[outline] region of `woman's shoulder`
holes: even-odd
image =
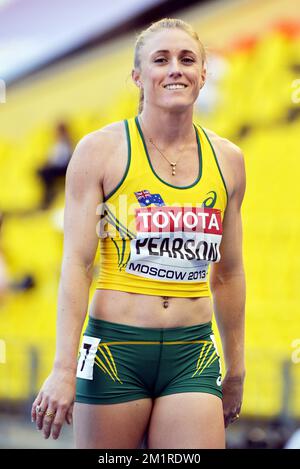
[[[124,121],[117,121],[104,126],[83,136],[78,142],[74,153],[72,159],[78,154],[78,159],[83,158],[82,165],[96,165],[104,170],[111,160],[118,159],[118,154],[126,151],[126,133],[124,123]],[[99,166],[99,161],[102,164]]]
[[[210,140],[213,146],[217,146],[218,148],[222,150],[222,153],[227,153],[229,157],[232,156],[240,156],[244,155],[240,147],[228,139],[223,137],[219,135],[215,132],[209,129],[202,127],[205,132]]]
[[[117,160],[118,152],[123,149],[122,140],[126,139],[125,130],[123,130],[124,134],[124,138],[122,138],[122,127],[124,127],[123,121],[118,121],[107,125],[99,129],[86,134],[78,141],[68,166],[68,175],[73,170],[76,172],[84,171],[88,168],[94,175],[96,177],[102,178],[105,173],[107,166],[111,160]]]
[[[120,140],[124,134],[124,121],[117,121],[106,125],[102,127],[83,136],[79,142],[79,144],[92,148],[97,147],[101,147],[102,150],[104,145],[106,149],[106,147],[110,147],[115,146],[120,143]]]

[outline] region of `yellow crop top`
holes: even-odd
[[[179,187],[166,182],[156,174],[149,157],[140,125],[137,116],[124,121],[128,145],[128,161],[124,176],[118,185],[104,200],[101,209],[98,235],[100,239],[100,267],[96,289],[107,289],[154,295],[181,297],[194,297],[209,296],[208,273],[209,263],[221,261],[219,249],[222,237],[222,222],[228,198],[226,186],[213,147],[205,132],[200,125],[194,124],[198,145],[199,173],[195,182],[188,186]]]

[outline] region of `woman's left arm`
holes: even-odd
[[[242,247],[242,230],[241,207],[245,191],[246,184],[245,167],[243,153],[235,145],[229,159],[232,164],[233,178],[233,187],[228,201],[223,221],[223,234],[220,249],[221,258],[220,262],[211,265],[210,278],[210,286],[213,298],[214,311],[222,342],[226,369],[226,373],[222,383],[223,391],[223,405],[225,426],[234,421],[240,413],[243,393],[243,386],[245,375],[244,345],[245,305],[246,291]]]

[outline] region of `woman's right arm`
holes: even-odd
[[[85,136],[77,145],[68,166],[65,187],[64,236],[63,258],[58,293],[58,301],[56,343],[56,349],[53,370],[46,380],[32,406],[32,420],[36,422],[38,430],[43,430],[45,439],[49,437],[51,432],[54,439],[58,437],[65,418],[70,424],[75,394],[77,359],[80,337],[87,311],[90,286],[92,281],[93,265],[98,242],[96,227],[99,220],[97,213],[97,207],[103,200],[102,186],[103,168],[99,147],[103,155],[104,141],[101,130]],[[54,419],[45,415],[47,410],[55,414]],[[35,411],[38,404],[42,408],[43,414]]]

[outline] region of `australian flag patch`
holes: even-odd
[[[146,207],[152,204],[156,205],[157,206],[164,206],[165,204],[160,194],[152,194],[147,190],[141,190],[143,191],[134,192],[135,195],[141,207]]]

